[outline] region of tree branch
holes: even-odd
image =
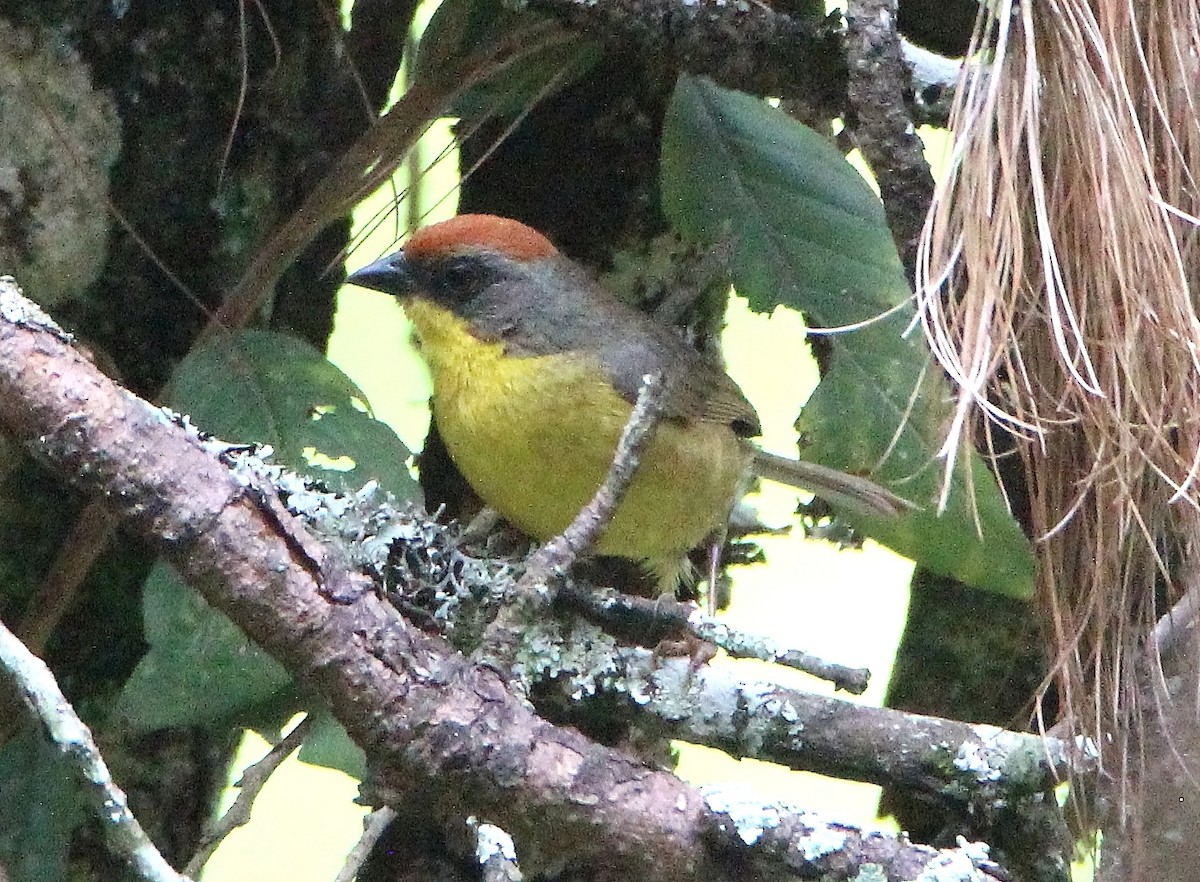
[[[1038,801],[1069,774],[1085,775],[1095,770],[1058,739],[858,704],[765,682],[742,682],[727,669],[707,665],[696,671],[686,658],[664,659],[641,647],[623,647],[585,622],[544,622],[527,634],[522,660],[531,684],[550,683],[565,696],[594,696],[602,692],[629,697],[641,713],[655,715],[669,737],[720,749],[736,757],[752,757],[804,771],[877,784],[913,788],[930,795],[981,809],[988,805],[1016,807],[1031,800]],[[597,659],[604,659],[605,671],[596,670]]]
[[[819,20],[794,17],[765,2],[726,2],[719,0],[564,0],[527,0],[527,8],[560,20],[581,33],[660,61],[674,70],[708,77],[723,86],[762,96],[800,100],[817,115],[833,118],[844,115],[853,103],[847,92],[851,74],[847,59],[846,30],[836,13]],[[959,64],[905,43],[905,54],[920,60],[921,93],[912,110],[921,123],[944,126],[948,118],[953,74]]]
[[[529,0],[527,8],[558,18],[586,34],[626,46],[631,45],[648,58],[657,58],[681,71],[708,76],[721,85],[761,95],[781,97],[801,97],[815,105],[840,108],[844,105],[847,75],[841,25],[837,16],[811,21],[786,15],[761,2],[734,3],[717,0],[607,0],[601,4],[584,0]]]
[[[603,694],[628,702],[604,705],[614,721],[724,750],[736,756],[764,759],[801,770],[916,789],[978,816],[1008,809],[1033,815],[1056,806],[1042,797],[1069,773],[1081,778],[1094,772],[1090,758],[1057,739],[849,703],[767,683],[741,682],[728,671],[660,657],[659,643],[694,636],[782,664],[807,657],[753,636],[729,632],[687,603],[632,597],[578,583],[565,575],[557,587],[557,606],[530,620],[519,630],[512,687],[555,703],[552,716],[570,720],[590,698]],[[394,604],[432,629],[460,639],[459,651],[476,652],[481,623],[490,622],[509,595],[522,561],[497,557],[477,559],[462,552],[458,528],[429,522],[421,511],[396,510],[387,514],[385,531],[354,527],[361,540],[343,547],[354,568],[380,575]],[[372,493],[324,494],[301,488],[305,520],[332,543],[345,534],[347,524],[381,523],[379,502]],[[292,512],[294,487],[277,466],[258,482],[279,486]],[[823,662],[816,670],[837,680],[853,678],[855,671]],[[401,555],[387,549],[396,535],[410,540]],[[337,515],[329,520],[318,513],[326,508]]]
[[[763,636],[747,633],[705,614],[695,606],[666,598],[645,598],[568,583],[559,590],[559,599],[562,605],[599,625],[609,633],[629,633],[642,646],[652,646],[664,640],[689,636],[713,644],[735,658],[749,658],[768,662],[801,671],[834,684],[835,688],[857,694],[865,693],[870,679],[870,671],[864,668],[853,668],[824,660],[806,652],[783,646]]]
[[[265,755],[244,770],[237,784],[238,794],[233,803],[220,818],[214,818],[207,824],[195,853],[186,866],[185,874],[197,879],[217,849],[233,830],[249,823],[253,805],[269,778],[288,757],[299,748],[312,727],[312,716],[308,715],[295,725],[289,733],[269,750]]]
[[[354,882],[364,864],[386,831],[387,827],[396,819],[396,812],[388,806],[384,806],[371,812],[364,820],[364,832],[358,841],[348,854],[343,866],[335,878],[333,882]]]
[[[76,484],[104,495],[125,526],[152,540],[186,580],[307,686],[314,687],[365,754],[382,791],[423,789],[440,817],[459,823],[472,813],[509,832],[522,849],[522,869],[533,875],[550,866],[587,867],[596,879],[719,880],[749,860],[790,861],[810,869],[829,856],[828,839],[814,840],[813,828],[788,812],[757,805],[759,817],[774,811],[770,837],[741,835],[733,819],[710,808],[700,793],[670,775],[541,719],[487,667],[471,664],[442,640],[415,630],[373,590],[343,592],[355,574],[330,574],[332,555],[315,555],[311,544],[294,540],[304,527],[266,502],[219,459],[187,422],[145,403],[101,374],[19,292],[11,279],[0,280],[0,424]],[[925,865],[949,859],[949,854],[896,841],[894,846]],[[774,841],[773,852],[754,843]]]
[[[911,281],[915,265],[917,245],[934,191],[934,182],[906,99],[912,92],[910,69],[905,62],[896,25],[898,15],[897,0],[850,0],[848,7],[848,29],[846,47],[849,64],[848,98],[851,111],[849,124],[855,140],[878,180],[886,216],[901,258]]]
[[[614,878],[634,874],[649,880],[690,878],[696,872],[718,873],[712,850],[714,823],[700,795],[670,774],[647,769],[632,757],[595,745],[578,733],[546,723],[509,692],[496,671],[470,664],[441,640],[416,631],[371,590],[344,601],[328,590],[320,567],[279,530],[277,513],[268,513],[192,433],[102,375],[61,337],[39,322],[11,319],[0,324],[0,423],[80,487],[103,493],[127,527],[154,541],[184,579],[294,675],[326,698],[334,715],[365,752],[384,783],[422,781],[449,806],[467,806],[506,829],[534,853],[605,865]],[[0,285],[0,316],[20,316],[24,300],[10,280]]]
[[[0,622],[0,670],[14,684],[32,715],[41,721],[51,740],[70,765],[92,804],[104,830],[105,839],[111,853],[126,862],[136,875],[147,882],[187,882],[187,877],[179,875],[160,854],[129,809],[125,794],[114,782],[89,730],[66,699],[45,663],[32,653]]]

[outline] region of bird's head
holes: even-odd
[[[548,239],[529,227],[515,220],[490,215],[466,214],[422,228],[412,235],[404,248],[378,260],[348,277],[350,283],[400,297],[421,296],[455,312],[470,312],[472,302],[499,283],[521,280],[559,257],[559,253]]]

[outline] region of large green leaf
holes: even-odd
[[[374,419],[361,392],[353,382],[313,347],[291,336],[272,332],[253,330],[216,338],[187,357],[178,368],[172,382],[169,406],[188,414],[196,425],[228,441],[267,443],[275,449],[275,461],[297,471],[316,477],[335,489],[357,489],[372,478],[401,499],[419,499],[419,489],[406,467],[411,454],[390,427]]]
[[[144,587],[144,633],[150,647],[122,689],[114,712],[121,726],[136,734],[172,727],[207,727],[240,724],[259,731],[268,741],[277,741],[284,723],[305,705],[304,698],[285,669],[250,642],[224,614],[212,608],[195,592],[186,587],[171,568],[160,561],[151,572]],[[338,769],[358,778],[364,774],[364,754],[326,710],[316,710],[317,718],[300,751],[301,761]]]
[[[170,567],[160,561],[150,573],[143,590],[144,630],[149,649],[123,687],[116,709],[119,720],[132,731],[139,733],[169,727],[206,726],[235,719],[254,723],[257,710],[270,704],[291,681],[289,676],[281,666],[249,641],[224,614],[212,608],[195,592],[184,586]]]
[[[939,517],[936,507],[943,477],[939,451],[953,413],[948,387],[919,335],[903,336],[913,317],[909,288],[876,195],[830,143],[761,100],[718,87],[705,80],[681,77],[664,124],[662,168],[664,206],[673,223],[686,237],[702,242],[732,235],[734,285],[759,311],[782,304],[801,310],[812,327],[840,328],[890,314],[857,330],[831,335],[829,367],[798,420],[801,454],[807,459],[879,480],[920,508],[897,519],[858,518],[854,521],[863,531],[932,570],[993,591],[1026,598],[1031,593],[1035,566],[1030,545],[1008,511],[996,482],[978,455],[959,456],[947,510]]]
[[[198,426],[226,440],[271,444],[276,462],[319,479],[337,489],[356,489],[372,478],[400,498],[419,498],[419,489],[407,470],[408,450],[389,427],[374,420],[358,387],[316,350],[291,336],[259,330],[218,338],[192,353],[177,369],[170,392],[170,406],[188,414]],[[116,710],[125,724],[135,731],[226,722],[231,719],[254,724],[297,709],[288,674],[277,663],[247,640],[231,621],[182,584],[171,569],[160,562],[147,578],[143,593],[144,630],[150,648],[123,688]]]

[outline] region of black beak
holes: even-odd
[[[401,250],[386,256],[347,276],[347,282],[358,286],[383,292],[399,297],[405,296],[411,292],[414,283],[408,262]]]

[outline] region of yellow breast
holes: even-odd
[[[425,301],[415,299],[405,304],[433,376],[434,416],[453,460],[482,499],[524,532],[543,541],[560,533],[592,497],[608,471],[631,408],[608,383],[598,363],[575,354],[523,357],[506,356],[502,344],[477,340],[458,317]],[[666,420],[656,428],[626,498],[601,539],[597,552],[650,562],[657,572],[668,570],[726,519],[737,490],[749,470],[749,451],[726,425]]]

